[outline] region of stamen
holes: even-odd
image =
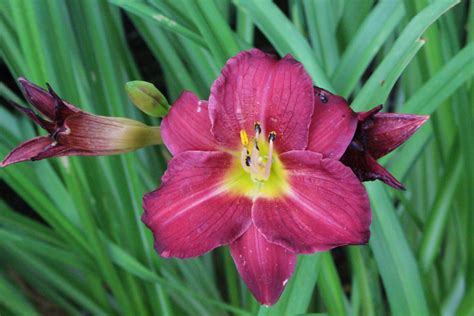
[[[254,126],[256,133],[256,137],[254,137],[258,139],[259,136],[262,132],[261,126],[260,122],[256,121],[258,122],[255,122]]]
[[[245,161],[246,166],[250,167],[251,161],[251,157],[250,156],[246,156]]]
[[[260,155],[260,150],[258,146],[258,142],[256,137],[254,140],[254,146],[252,150],[251,157],[251,168],[252,172],[258,173],[258,162]]]
[[[268,139],[269,143],[269,147],[266,165],[265,168],[265,173],[264,180],[268,180],[271,172],[272,161],[273,147],[274,142],[276,139],[276,133],[277,132],[273,131],[269,134]]]
[[[250,172],[250,162],[251,164],[249,153],[246,147],[243,147],[241,153],[241,164],[245,171]]]
[[[268,137],[268,141],[270,142],[275,141],[276,137],[276,133],[277,132],[274,131],[270,132],[270,133]]]
[[[255,128],[255,137],[249,141],[248,135],[245,130],[240,130],[240,136],[242,145],[241,156],[241,164],[244,170],[249,173],[254,182],[260,182],[268,180],[272,170],[273,156],[274,144],[277,135],[275,130],[268,134],[267,140],[262,135],[262,129],[260,123],[256,122],[254,126]],[[268,149],[267,157],[261,157],[260,155],[261,151],[259,146],[264,146],[264,150],[266,153]],[[253,145],[250,149],[250,141],[253,141]],[[266,142],[268,141],[268,148]]]
[[[240,136],[242,145],[246,147],[247,148],[249,143],[248,136],[245,130],[241,130],[240,132]]]

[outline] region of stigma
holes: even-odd
[[[274,143],[277,136],[276,132],[273,131],[269,133],[267,139],[264,138],[262,134],[262,129],[260,123],[256,122],[254,125],[255,133],[253,138],[250,142],[247,132],[244,130],[240,130],[240,137],[242,146],[241,155],[241,163],[244,170],[251,175],[251,179],[255,182],[267,181],[270,177],[273,160]]]

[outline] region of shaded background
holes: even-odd
[[[154,253],[150,235],[140,220],[142,194],[155,188],[166,165],[166,150],[160,146],[117,157],[63,158],[12,166],[0,171],[0,314],[6,314],[191,314],[299,314],[318,312],[334,314],[375,315],[472,314],[474,301],[472,232],[473,188],[473,113],[474,95],[472,81],[474,59],[472,2],[464,1],[452,8],[456,1],[279,1],[274,3],[263,1],[68,1],[0,1],[1,70],[0,153],[3,157],[14,146],[40,132],[3,102],[8,99],[24,102],[14,79],[21,75],[42,86],[48,82],[68,101],[96,114],[131,117],[152,124],[160,122],[143,116],[127,100],[123,86],[129,80],[140,79],[152,82],[173,101],[185,88],[207,99],[210,85],[227,59],[238,51],[254,46],[283,56],[289,52],[303,63],[316,84],[347,98],[358,112],[384,102],[385,110],[432,115],[430,122],[405,145],[384,161],[390,171],[402,180],[408,189],[402,193],[375,183],[368,186],[374,213],[371,242],[368,246],[342,248],[326,253],[300,257],[297,271],[279,303],[270,309],[258,305],[238,277],[227,249],[220,249],[200,258],[188,260],[163,260]]]

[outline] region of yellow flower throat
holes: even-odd
[[[277,197],[288,190],[287,176],[282,164],[278,158],[278,155],[274,148],[274,144],[277,138],[277,134],[273,131],[269,133],[267,139],[264,138],[260,124],[256,121],[255,126],[255,137],[249,141],[248,133],[244,130],[240,130],[240,138],[242,146],[240,153],[236,153],[231,169],[227,174],[224,181],[226,189],[233,193],[246,195],[254,200],[258,197],[273,198]]]

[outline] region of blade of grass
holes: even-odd
[[[461,176],[463,162],[458,149],[452,153],[452,157],[448,160],[453,163],[451,163],[445,173],[442,177],[444,180],[436,195],[436,199],[429,213],[430,215],[425,225],[420,247],[419,251],[420,265],[422,271],[426,273],[432,267],[433,263],[440,251],[442,235],[447,222],[447,218],[452,207],[452,198],[455,192]]]
[[[369,183],[365,185],[370,195],[373,211],[373,220],[371,228],[372,236],[369,243],[376,259],[387,294],[392,313],[396,315],[429,315],[429,309],[426,302],[418,269],[418,265],[405,237],[403,230],[397,217],[391,201],[385,189],[380,183]]]
[[[443,14],[459,2],[459,0],[450,0],[448,1],[436,1],[427,7],[413,18],[400,35],[387,55],[358,94],[351,106],[356,110],[360,110],[378,104],[384,103],[397,79],[408,64],[425,42],[426,41],[420,38],[424,31]]]
[[[0,273],[0,293],[3,293],[0,297],[0,304],[4,306],[8,309],[14,314],[21,315],[29,315],[34,316],[39,315],[32,305],[29,302],[22,294],[21,291],[14,286]]]
[[[333,7],[335,1],[323,0],[318,1],[307,1],[303,2],[306,15],[306,23],[310,36],[313,49],[318,57],[318,61],[324,67],[326,74],[331,74],[339,61],[339,54],[338,43],[336,39],[337,18],[336,13]]]
[[[366,262],[364,262],[364,258],[360,247],[351,246],[348,250],[349,255],[352,268],[354,272],[354,278],[356,278],[358,287],[360,290],[360,300],[361,298],[360,310],[353,310],[354,315],[364,315],[368,316],[372,315],[376,315],[374,304],[374,301],[371,294],[369,282],[371,281],[369,278],[369,271],[367,271]]]
[[[474,76],[474,63],[472,63],[474,47],[474,42],[472,42],[467,45],[454,57],[434,76],[413,96],[402,106],[402,111],[409,113],[431,114],[436,110],[438,106],[450,96],[461,86],[468,80]]]
[[[237,28],[237,33],[241,38],[247,42],[252,45],[254,41],[254,26],[252,21],[251,18],[240,9],[237,9],[237,19],[236,24],[237,22],[236,30]]]
[[[26,264],[31,268],[37,271],[41,271],[41,279],[54,285],[58,288],[62,290],[64,294],[76,300],[90,311],[97,315],[106,315],[107,313],[90,298],[84,293],[83,293],[61,276],[53,268],[37,258],[10,245],[6,244],[2,244],[2,248],[10,254],[10,255],[22,260],[20,261]],[[26,276],[33,276],[29,274]]]
[[[401,20],[404,14],[404,9],[403,4],[399,1],[383,1],[378,3],[366,18],[357,32],[351,39],[348,46],[345,50],[332,76],[333,82],[337,92],[347,98],[350,95],[370,63],[382,46],[387,40]]]
[[[346,308],[346,302],[347,298],[345,296],[340,279],[330,252],[326,252],[322,254],[321,269],[319,279],[318,286],[325,305],[330,315],[346,315],[348,312]]]
[[[132,2],[124,0],[107,0],[111,3],[122,8],[128,12],[147,19],[154,22],[167,29],[171,31],[184,36],[195,42],[197,45],[205,46],[206,44],[202,37],[198,34],[182,25],[179,24],[174,20],[166,16],[159,11],[155,8],[145,3],[137,2]]]
[[[198,8],[209,25],[209,27],[214,35],[214,41],[218,41],[228,59],[238,53],[240,49],[239,45],[235,39],[235,35],[229,26],[226,20],[219,10],[214,1],[209,1],[205,2],[199,1],[197,3]]]
[[[118,266],[148,282],[156,282],[162,284],[164,289],[167,291],[177,291],[189,295],[226,310],[231,311],[239,315],[249,315],[249,313],[227,304],[203,296],[196,292],[190,290],[184,285],[177,283],[173,283],[169,282],[148,269],[121,248],[109,242],[108,245],[108,252],[112,259]]]

